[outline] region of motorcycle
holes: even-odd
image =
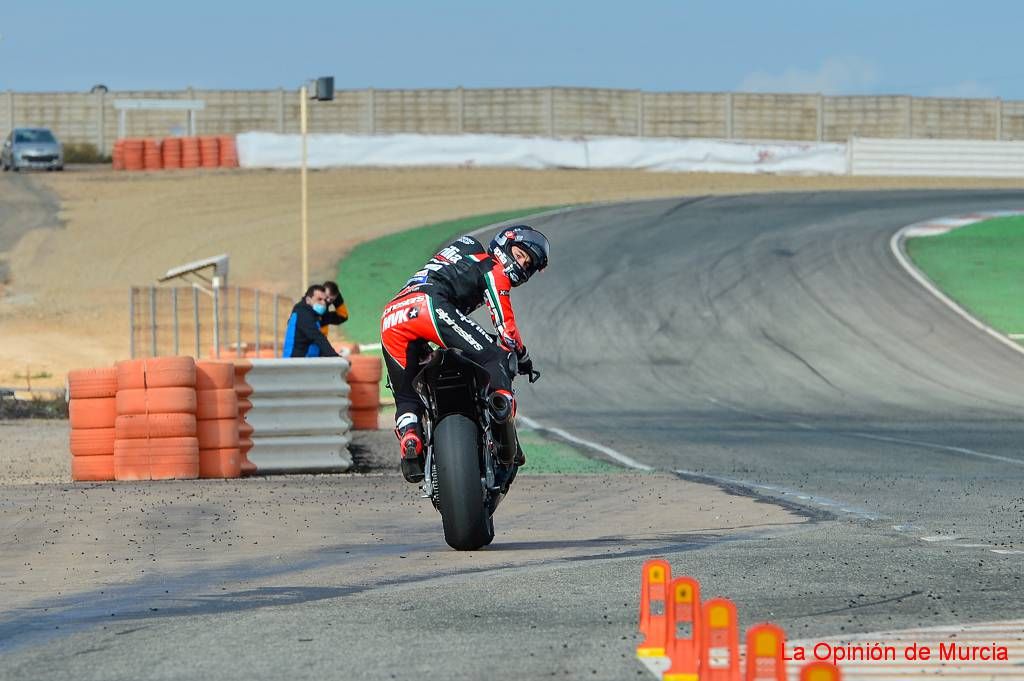
[[[429,498],[441,515],[445,539],[452,548],[464,551],[475,550],[490,544],[494,537],[493,515],[515,478],[518,468],[514,460],[519,449],[511,400],[500,394],[487,395],[488,374],[484,368],[455,349],[437,349],[430,353],[414,381],[414,387],[427,408],[422,420],[425,446],[425,477],[421,486],[423,498]],[[510,376],[517,375],[516,355],[509,355]],[[534,371],[529,377],[532,383],[540,376]]]

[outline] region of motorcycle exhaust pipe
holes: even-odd
[[[515,425],[512,416],[512,401],[505,395],[495,393],[488,399],[488,406],[493,418],[492,426],[497,447],[497,456],[503,465],[508,465],[512,463],[518,447]]]
[[[497,423],[504,423],[509,420],[512,414],[512,400],[505,395],[500,393],[493,393],[488,400],[488,406],[493,419]]]

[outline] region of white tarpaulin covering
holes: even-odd
[[[308,166],[312,168],[342,167],[449,166],[598,169],[642,169],[654,171],[695,172],[842,174],[847,172],[846,145],[831,143],[768,143],[697,139],[611,137],[587,139],[558,139],[488,135],[422,135],[410,134],[380,135],[310,134],[308,138]],[[252,132],[237,135],[240,166],[254,168],[294,168],[300,166],[301,136]]]

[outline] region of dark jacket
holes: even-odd
[[[495,328],[503,344],[521,355],[525,354],[525,346],[517,325],[510,297],[511,283],[501,263],[473,236],[463,236],[451,243],[439,252],[420,270],[412,276],[397,297],[413,292],[420,292],[448,301],[464,314],[469,314],[485,303],[488,308]]]
[[[294,307],[288,321],[286,331],[282,357],[289,358],[315,357],[320,356],[326,357],[338,355],[321,331],[321,317],[304,300],[300,300]]]

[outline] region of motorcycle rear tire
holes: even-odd
[[[441,420],[436,427],[433,434],[440,508],[446,542],[454,549],[462,551],[476,550],[491,543],[494,535],[493,522],[486,509],[480,464],[480,439],[478,427],[471,419],[459,414],[452,414]]]

